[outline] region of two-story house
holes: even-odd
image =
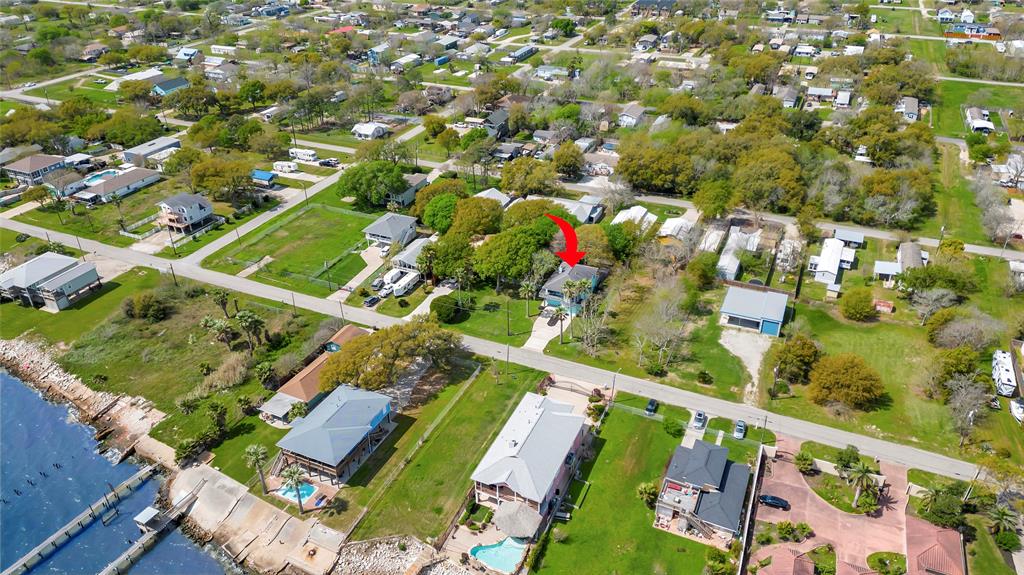
[[[180,193],[161,201],[157,205],[161,211],[158,223],[180,233],[187,233],[200,228],[212,218],[214,214],[213,205],[204,197],[197,194]]]
[[[605,270],[590,266],[579,264],[571,266],[563,262],[541,287],[540,296],[548,306],[561,307],[574,313],[578,312],[581,305],[598,286],[607,275]],[[565,284],[570,281],[578,281],[585,280],[589,282],[590,289],[578,295],[570,301],[564,293]]]

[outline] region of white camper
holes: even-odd
[[[413,291],[418,283],[420,278],[419,272],[411,272],[400,279],[394,286],[393,294],[397,297],[403,296]]]
[[[296,163],[288,161],[275,161],[273,164],[273,170],[277,172],[288,173],[292,173],[297,171],[298,167]]]
[[[393,285],[401,279],[405,272],[405,270],[396,268],[386,272],[383,276],[385,286],[389,286]]]
[[[319,159],[316,150],[296,148],[289,148],[289,157],[293,159],[308,162],[315,162]]]

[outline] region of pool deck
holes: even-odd
[[[471,549],[476,546],[497,544],[508,536],[499,530],[492,524],[482,531],[473,531],[463,525],[458,526],[452,533],[442,548],[442,552],[457,562],[464,553],[469,554]]]
[[[338,492],[338,486],[334,486],[314,480],[307,476],[304,481],[312,485],[316,489],[309,498],[304,498],[303,503],[303,509],[306,511],[316,510],[326,507]],[[281,477],[277,476],[268,476],[266,479],[268,493],[276,497],[293,505],[297,505],[294,497],[285,497],[276,491],[284,487]],[[319,506],[313,504],[321,495],[326,497]]]

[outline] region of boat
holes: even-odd
[[[1015,420],[1019,423],[1024,423],[1024,399],[1019,397],[1010,401],[1010,411]]]

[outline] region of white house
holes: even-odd
[[[691,232],[696,222],[681,216],[679,217],[669,218],[665,220],[658,232],[658,237],[673,237],[678,239],[682,239]]]
[[[842,269],[851,269],[855,259],[855,250],[846,247],[841,239],[829,238],[823,241],[823,246],[820,255],[810,257],[808,264],[808,271],[813,272],[815,281],[831,286],[839,284]]]
[[[513,199],[508,195],[501,192],[496,188],[489,188],[475,194],[475,197],[478,197],[490,199],[497,201],[501,204],[502,209],[505,209],[513,203]]]
[[[176,138],[166,136],[162,136],[149,141],[129,149],[122,151],[122,157],[124,162],[139,165],[144,164],[147,159],[160,152],[170,149],[177,149],[181,148],[181,141]]]
[[[81,262],[74,258],[50,252],[46,252],[18,266],[0,274],[0,296],[19,302],[23,305],[33,307],[40,306],[46,311],[57,312],[68,307],[80,297],[100,287],[100,280],[95,265],[90,262]]]
[[[132,168],[100,182],[72,195],[72,198],[89,204],[110,202],[117,198],[126,196],[152,184],[160,180],[161,176],[160,172],[143,168]]]
[[[388,131],[387,125],[377,122],[362,122],[354,125],[350,132],[358,139],[363,140],[370,140],[382,138],[387,135]]]
[[[620,126],[629,128],[634,127],[642,123],[645,111],[644,107],[638,102],[630,102],[623,107],[618,116],[618,123]]]
[[[964,8],[959,17],[961,23],[973,24],[975,21],[975,15],[969,8]]]
[[[193,231],[201,227],[211,219],[214,213],[212,204],[204,197],[198,194],[180,193],[161,201],[156,205],[162,210],[158,220],[159,224],[170,228],[180,233],[185,233]]]
[[[938,12],[937,18],[940,23],[951,23],[955,20],[955,16],[951,9],[945,8],[941,8]]]
[[[416,218],[409,216],[388,212],[380,217],[362,230],[367,241],[374,244],[391,246],[404,247],[416,236]]]
[[[434,236],[415,239],[390,261],[393,267],[415,271],[419,271],[418,260],[420,254],[425,246],[438,240],[436,233]]]
[[[212,54],[217,55],[235,56],[237,52],[237,47],[233,46],[217,45],[211,45],[210,48]]]

